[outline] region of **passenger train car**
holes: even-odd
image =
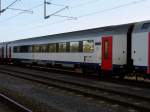
[[[0,43],[0,64],[7,63],[9,63],[11,58],[11,48],[12,50],[11,46],[9,49],[8,46],[9,42],[2,42],[4,43]]]
[[[136,23],[135,28],[134,26],[134,30],[132,34],[132,54],[133,64],[136,71],[140,73],[144,73],[147,77],[150,77],[150,21],[148,22],[142,22]]]
[[[0,43],[0,63],[12,63],[16,64],[17,63],[22,64],[47,65],[56,66],[54,65],[65,66],[75,68],[81,68],[83,72],[97,72],[101,76],[103,74],[111,76],[114,75],[118,75],[122,78],[127,72],[135,70],[140,70],[147,74],[150,74],[150,44],[147,42],[150,42],[150,38],[149,34],[150,30],[150,21],[141,22],[121,25],[104,27],[71,32],[52,35],[48,35],[46,36],[26,39],[18,40],[6,43]]]

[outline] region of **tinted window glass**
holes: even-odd
[[[54,43],[52,43],[48,45],[48,51],[51,52],[56,52],[56,44]]]
[[[40,46],[39,45],[36,45],[32,46],[32,52],[33,52],[35,53],[40,52]]]
[[[59,52],[66,52],[66,43],[59,43]]]
[[[16,53],[28,53],[32,52],[32,47],[28,45],[24,46],[17,46],[13,47],[13,52]]]
[[[16,53],[18,52],[18,47],[16,46],[14,47],[13,48],[13,52]]]
[[[67,42],[66,45],[66,51],[69,52],[70,52],[70,42]]]
[[[104,44],[104,58],[107,59],[108,59],[108,55],[109,45],[109,43],[107,39]]]
[[[40,45],[40,52],[47,52],[47,45]]]
[[[30,46],[26,45],[27,46],[20,46],[20,53],[28,53],[30,50]]]
[[[79,52],[79,42],[70,42],[70,52]]]
[[[94,50],[94,41],[92,40],[85,40],[87,41],[83,41],[83,52],[93,52]]]

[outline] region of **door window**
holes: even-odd
[[[108,59],[108,55],[109,47],[109,43],[107,39],[104,43],[104,58],[107,59]]]

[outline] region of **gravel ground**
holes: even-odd
[[[61,80],[72,81],[78,82],[81,83],[81,82],[87,85],[90,85],[88,84],[95,86],[97,86],[103,88],[107,88],[111,90],[120,91],[125,93],[129,93],[135,95],[143,96],[149,98],[150,98],[150,91],[149,89],[141,88],[140,88],[136,86],[127,85],[119,84],[119,85],[115,83],[104,82],[102,81],[97,81],[86,79],[81,78],[67,75],[62,74],[58,73],[52,73],[44,71],[33,70],[26,68],[17,67],[13,66],[1,66],[4,67],[8,67],[9,69],[18,70],[23,72],[28,73],[39,75],[43,74],[43,76],[50,77],[54,77]]]
[[[32,81],[27,81],[23,79],[21,79],[6,75],[0,73],[0,88],[4,88],[0,90],[1,91],[5,89],[9,90],[8,95],[13,94],[13,91],[16,95],[19,94],[19,99],[20,97],[24,98],[24,101],[30,101],[30,103],[34,103],[33,105],[39,106],[34,109],[32,109],[36,112],[138,112],[131,108],[129,108],[123,107],[117,104],[112,104],[102,101],[89,98],[69,92],[52,87],[50,87],[43,85],[31,82]]]
[[[0,112],[16,112],[12,110],[13,109],[7,106],[7,105],[2,102],[0,102]]]

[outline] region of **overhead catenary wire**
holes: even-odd
[[[69,6],[69,7],[70,9],[77,8],[79,7],[88,5],[92,3],[95,3],[102,0],[89,0],[89,1],[75,5],[76,6]],[[68,6],[68,5],[61,4],[51,3],[53,2],[48,2],[49,4],[57,6]]]
[[[13,2],[4,9],[7,9],[16,3],[18,0],[16,0]]]
[[[76,17],[76,19],[80,20],[78,19],[83,18],[88,16],[92,16],[98,14],[104,13],[110,11],[111,11],[122,8],[127,7],[138,4],[140,4],[140,3],[148,1],[149,0],[137,0],[123,4],[119,5],[109,8],[108,8],[94,12],[82,15]],[[59,24],[67,21],[67,19],[65,19],[58,21],[50,23],[52,24],[43,25],[39,25],[35,27],[33,28],[37,28],[36,27],[39,28],[46,27],[52,25]]]
[[[10,7],[8,9],[16,11],[20,11],[25,12],[31,14],[34,12],[32,10],[28,10],[25,8],[24,7],[22,3],[22,0],[19,0],[19,4],[22,5],[21,8],[20,10],[20,8],[16,8]],[[24,9],[22,9],[23,6]]]
[[[97,14],[103,13],[109,11],[110,11],[121,8],[133,5],[144,2],[148,1],[146,0],[137,0],[124,4],[120,5],[110,8],[102,10],[92,13],[84,15],[82,15],[78,16],[78,19],[88,16],[91,16]],[[43,25],[39,25],[32,27],[31,28],[31,29],[35,28],[33,29],[40,28],[47,27],[58,24],[68,21],[67,19],[64,19],[56,21],[50,23],[50,24]],[[39,8],[40,6],[41,5],[38,6]],[[36,7],[37,6],[34,7],[35,9]],[[18,17],[20,15],[19,13]],[[7,18],[10,19],[12,18]]]
[[[66,7],[60,9],[53,13],[47,16],[45,14],[45,19],[49,18],[49,17],[53,16],[58,13],[63,11],[64,10],[68,8],[68,6],[64,6]]]
[[[50,17],[52,16],[50,15],[54,16],[67,18],[69,20],[77,20],[77,17],[70,16],[60,15],[56,14],[58,15],[51,14],[48,16],[46,16],[46,5],[48,4],[49,5],[60,6],[65,7],[63,8],[61,9],[64,9],[66,7],[68,8],[66,9],[72,9],[83,6],[87,5],[91,3],[93,3],[101,0],[91,0],[87,2],[75,5],[76,6],[71,7],[68,5],[60,4],[52,3],[51,1],[47,2],[46,1],[46,0],[44,2],[44,8],[45,6],[44,11],[45,9],[44,14],[44,18],[47,19]],[[59,13],[59,10],[58,11]],[[57,11],[56,10],[56,12],[57,12]],[[55,13],[55,12],[54,11],[54,13]],[[62,11],[62,10],[61,10],[61,11]]]
[[[13,15],[5,19],[0,21],[0,23],[2,23],[17,17],[24,13],[25,12],[20,12],[18,13]],[[42,4],[44,3],[41,3],[27,10],[31,10],[36,9],[44,5]]]
[[[115,7],[108,8],[101,10],[86,14],[78,16],[77,18],[79,19],[85,17],[90,16],[94,16],[92,15],[103,13],[117,9],[130,6],[142,3],[143,2],[149,1],[147,0],[136,0],[128,3],[127,3],[115,6]],[[33,29],[38,28],[40,28],[54,25],[62,23],[68,21],[67,19],[62,19],[64,20],[56,21],[55,21],[49,24],[43,25],[38,25],[30,28],[32,29],[35,28]],[[44,4],[39,4],[38,6],[32,7],[35,8],[42,6]],[[18,16],[20,15],[19,13]],[[14,17],[16,17],[15,15]],[[10,17],[9,19],[11,19]]]
[[[84,6],[88,5],[92,3],[95,3],[102,0],[91,0],[80,4],[78,4],[74,6],[70,7],[70,9],[72,9]]]
[[[65,9],[69,9],[69,6],[67,5],[58,4],[50,2],[48,2],[45,0],[44,1],[44,19],[47,19],[53,16],[61,17],[71,19],[77,19],[75,17],[64,15],[60,15],[59,13],[64,11]],[[59,9],[52,13],[48,15],[47,14],[47,5],[52,5],[61,7],[63,7]]]
[[[80,4],[74,5],[76,6],[72,6],[70,7],[69,5],[59,4],[54,3],[50,2],[45,2],[50,5],[61,6],[68,6],[68,9],[72,9],[84,6],[88,5],[92,3],[95,3],[102,0],[91,0]],[[77,17],[72,17],[74,16],[69,17],[71,16],[58,15],[54,15],[52,16],[65,17],[69,19],[67,20],[77,20]],[[47,18],[47,17],[46,16],[46,18]]]
[[[117,9],[123,7],[130,5],[136,4],[140,2],[147,1],[145,0],[138,0],[125,4],[110,8],[101,10],[99,11],[94,12],[82,15],[81,15],[77,17],[75,17],[76,19],[75,20],[78,18],[87,17],[85,16],[95,15],[96,14],[105,12]],[[69,9],[73,8],[77,8],[82,6],[87,5],[93,2],[100,1],[98,0],[90,0],[90,1],[76,5],[72,7],[69,7]],[[32,8],[33,9],[34,9],[43,5],[43,4],[44,3],[40,4]],[[22,14],[23,13],[20,13],[15,16],[13,14],[12,18],[14,18]],[[61,4],[59,4],[51,3],[51,1],[50,1],[51,4],[56,5],[65,6]],[[8,18],[10,19],[6,18],[6,20],[10,20],[11,17]],[[15,1],[15,2],[18,1],[18,0]],[[11,5],[15,3],[13,2],[13,3]]]
[[[33,11],[21,9],[13,8],[7,8],[9,9],[19,11],[27,12],[31,14],[33,13]]]
[[[123,4],[115,6],[114,7],[108,8],[94,12],[82,15],[75,17],[75,20],[82,18],[89,16],[95,15],[98,14],[103,13],[114,10],[121,8],[126,7],[133,5],[139,4],[140,3],[148,1],[146,0],[137,0]],[[66,22],[67,20],[68,19],[64,19],[56,22],[52,22],[52,26],[53,25],[56,24],[60,24],[62,22]],[[79,6],[79,4],[73,7],[77,7],[76,8],[82,5],[84,5],[93,1],[94,3],[94,0],[92,0],[87,2],[84,4],[80,4]],[[51,25],[51,24],[47,24],[49,25],[38,25],[39,28],[44,27]],[[71,18],[70,20],[72,20]]]
[[[16,3],[18,0],[16,0],[10,4],[6,7],[4,9],[0,10],[0,13],[3,13],[4,12]]]
[[[118,5],[114,7],[108,8],[101,10],[90,13],[78,16],[78,18],[81,18],[94,15],[106,12],[114,10],[121,8],[126,7],[137,4],[147,1],[148,0],[137,0],[124,4]]]
[[[77,20],[77,17],[70,17],[72,16],[68,17],[70,16],[59,15],[55,14],[56,15],[52,15],[54,16],[67,18],[67,20]]]
[[[89,1],[84,3],[78,4],[72,7],[67,6],[69,7],[67,8],[70,9],[76,8],[87,5],[93,2],[100,1],[98,0],[91,0]],[[2,20],[3,23],[5,20],[7,21],[17,17],[22,14],[24,13],[20,12],[19,13],[7,18],[4,20]],[[61,4],[52,3],[51,0],[47,3],[50,3],[51,5],[60,6],[65,6],[67,5]],[[28,9],[28,10],[32,10],[42,6],[44,4],[42,3],[38,5],[33,7],[33,8]],[[70,18],[69,16],[67,20],[77,20],[77,17],[75,17],[71,16]],[[57,15],[59,14],[53,16],[58,16],[56,17],[60,16],[58,17],[63,17],[67,18],[67,16],[61,15]],[[19,0],[17,0],[17,1],[18,1]],[[0,21],[0,22],[1,22],[1,21]]]
[[[66,5],[53,3],[52,2],[48,2],[52,5],[57,6],[64,6],[62,7],[66,6]]]

